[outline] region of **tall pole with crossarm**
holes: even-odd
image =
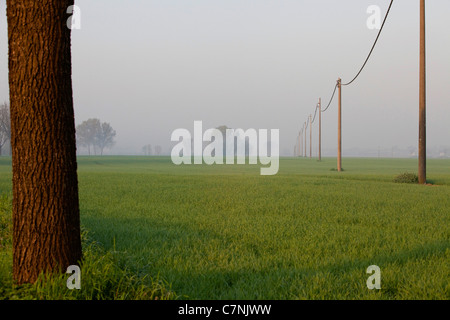
[[[306,131],[307,127],[307,123],[305,120],[304,126],[305,130],[304,131],[304,137],[305,135],[304,142],[304,157],[307,157],[307,140],[306,142],[307,136]]]
[[[318,160],[321,161],[321,98],[319,98],[318,108],[319,110],[319,134],[318,151]]]
[[[420,0],[420,56],[419,89],[419,130],[418,163],[418,179],[420,184],[426,184],[426,58],[425,25],[425,0]]]
[[[312,158],[312,115],[310,114],[309,118],[310,134],[310,156],[308,157]]]
[[[300,157],[304,156],[303,155],[303,135],[304,129],[303,126],[300,132]]]
[[[338,141],[337,160],[337,170],[340,172],[342,170],[341,165],[342,165],[341,158],[342,143],[341,130],[341,103],[342,99],[341,90],[341,79],[339,78],[337,82],[338,90]]]

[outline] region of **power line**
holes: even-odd
[[[327,110],[331,103],[333,99],[337,88],[337,83],[334,88],[334,90],[331,98],[326,108],[320,112],[325,112]]]
[[[314,116],[312,122],[313,123],[314,123],[314,119],[315,120],[318,107],[316,104],[316,106]]]
[[[362,71],[365,67],[370,58],[379,38],[391,9],[394,0],[391,0],[385,16],[377,36],[369,53],[362,66],[356,75],[350,82],[343,84],[339,78],[338,82],[335,86],[331,97],[329,102],[326,107],[322,110],[319,112],[323,112],[327,111],[333,100],[336,92],[336,89],[342,85],[345,86],[349,85],[355,81],[361,73]],[[316,106],[314,116],[312,122],[310,117],[310,123],[312,126],[312,124],[315,120],[317,112],[318,106],[317,104]],[[304,126],[305,136],[305,140],[306,138],[306,130],[308,127],[308,121],[306,121]]]
[[[342,85],[346,86],[351,84],[352,82],[356,80],[356,79],[360,74],[364,68],[368,61],[373,51],[381,33],[383,29],[385,23],[389,14],[390,10],[394,0],[391,0],[391,2],[389,6],[386,14],[380,29],[373,45],[364,63],[357,74],[356,75],[350,82],[343,84]]]

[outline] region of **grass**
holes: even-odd
[[[170,285],[158,277],[151,278],[147,275],[138,274],[130,272],[125,264],[126,257],[123,253],[115,251],[105,251],[101,246],[88,236],[88,231],[83,231],[82,235],[83,243],[83,261],[81,265],[82,273],[82,290],[68,290],[66,285],[69,274],[42,274],[35,284],[15,285],[12,280],[12,237],[11,198],[3,194],[0,199],[0,299],[17,300],[137,300],[159,300],[176,299],[177,295],[170,289]]]
[[[393,183],[393,178],[403,172],[416,170],[417,161],[409,159],[344,159],[345,172],[330,171],[335,167],[335,159],[326,158],[321,161],[289,158],[281,159],[279,173],[274,176],[259,176],[259,166],[240,165],[192,166],[174,166],[167,157],[79,157],[79,182],[82,225],[92,234],[92,238],[103,251],[94,257],[107,256],[129,276],[159,275],[164,288],[168,287],[182,298],[203,299],[449,299],[450,217],[450,160],[428,159],[428,177],[435,186]],[[381,268],[381,290],[367,290],[367,267],[375,264]],[[10,159],[0,158],[0,192],[10,192]],[[128,290],[113,282],[108,285],[126,296]],[[85,278],[101,266],[81,269]],[[83,291],[88,291],[93,284],[82,280]],[[97,284],[108,283],[108,278],[102,273]],[[103,286],[95,292],[109,292]]]

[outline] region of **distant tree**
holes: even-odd
[[[7,142],[11,140],[11,129],[10,114],[9,105],[5,102],[4,104],[0,105],[0,156],[2,153],[2,149],[3,147],[6,143]]]
[[[223,125],[216,128],[217,129],[222,133],[223,139],[223,155],[225,158],[226,154],[226,137],[227,139],[226,131],[227,129],[231,129],[225,125]]]
[[[115,144],[114,139],[116,135],[116,131],[111,127],[109,123],[104,122],[101,125],[98,129],[95,141],[95,145],[100,149],[100,155],[103,155],[103,152],[105,148],[110,148]]]
[[[151,144],[146,144],[148,145],[143,146],[142,151],[144,154],[144,155],[149,156],[147,155],[152,155],[152,148]]]
[[[217,130],[218,128],[219,132],[220,130],[224,138],[226,135],[226,130],[229,129],[231,129],[225,125],[223,125],[216,128]]]
[[[155,155],[159,156],[160,154],[161,156],[162,151],[162,147],[160,145],[156,145],[158,146],[155,146]]]
[[[91,147],[95,148],[95,142],[100,126],[100,119],[89,119],[84,121],[76,127],[76,136],[78,144],[88,149],[88,154],[91,155]]]
[[[232,137],[228,137],[226,133],[227,129],[233,129],[226,126],[227,125],[223,125],[216,128],[217,129],[222,133],[223,139],[223,154],[225,158],[227,152],[227,148],[226,141],[228,139],[234,139],[234,150],[228,150],[229,152],[233,152],[231,153],[236,156],[238,154],[237,145],[239,139],[243,139],[241,137],[237,136]],[[244,141],[240,140],[241,142],[245,143],[245,156],[249,156],[251,146],[250,145],[250,141],[248,137],[244,137]],[[270,146],[270,142],[269,141],[269,146]],[[269,148],[268,150],[270,150],[270,147]]]
[[[88,148],[88,154],[91,155],[91,147],[93,148],[94,154],[97,154],[97,150],[99,150],[101,156],[105,148],[111,148],[114,144],[114,138],[116,135],[116,131],[111,127],[109,123],[101,123],[99,119],[93,118],[85,121],[76,127],[76,131],[77,141],[79,145]]]

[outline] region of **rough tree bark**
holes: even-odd
[[[78,264],[81,259],[81,248],[75,134],[71,71],[71,30],[67,28],[66,22],[69,16],[65,11],[74,1],[58,0],[7,0],[7,12],[9,55],[9,81],[12,135],[11,136],[13,171],[13,277],[17,283],[34,282],[41,272],[65,271],[68,265]]]

